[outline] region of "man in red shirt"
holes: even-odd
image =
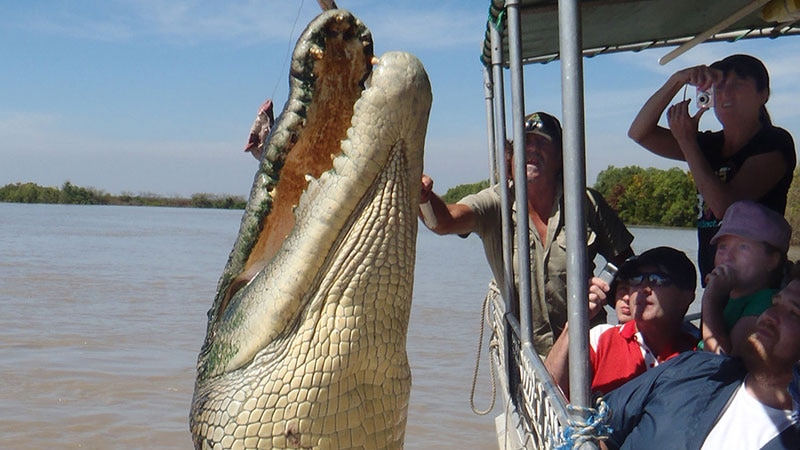
[[[697,337],[685,331],[683,327],[684,317],[694,298],[697,278],[695,266],[683,252],[667,247],[657,247],[627,260],[619,270],[616,283],[618,292],[627,293],[629,299],[633,320],[621,325],[599,325],[590,330],[590,342],[589,355],[592,374],[592,391],[606,393],[683,351],[694,350],[698,341]],[[568,362],[568,332],[562,332],[545,361],[546,366],[566,395],[569,389]],[[604,282],[595,278],[591,283],[599,285]]]

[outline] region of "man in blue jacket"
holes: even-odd
[[[800,358],[800,280],[794,280],[774,296],[773,306],[759,316],[755,330],[748,338],[738,357],[701,352],[686,352],[636,378],[608,394],[606,400],[612,412],[610,423],[613,432],[606,443],[608,448],[635,449],[651,448],[668,449],[714,449],[725,448],[748,449],[800,449],[800,427],[797,416],[792,414],[792,399],[787,388],[792,380],[792,367]]]

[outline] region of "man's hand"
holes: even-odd
[[[427,203],[430,199],[430,195],[433,189],[433,180],[427,174],[422,174],[421,183],[420,200],[420,204]]]
[[[589,303],[588,307],[589,311],[589,320],[593,319],[603,308],[607,303],[607,294],[610,290],[610,285],[600,278],[594,276],[590,281],[588,299]]]

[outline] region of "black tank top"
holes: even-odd
[[[735,154],[729,157],[724,157],[720,154],[724,139],[722,131],[713,132],[709,131],[698,133],[697,140],[700,148],[709,164],[723,182],[728,183],[734,178],[747,159],[753,156],[777,151],[781,153],[786,163],[786,170],[779,180],[758,202],[782,214],[785,213],[788,191],[791,184],[796,163],[795,145],[791,136],[785,129],[772,126],[762,128],[746,145]],[[697,225],[698,231],[698,262],[703,286],[705,286],[705,275],[713,270],[715,248],[709,242],[719,229],[721,218],[716,218],[701,196],[698,192],[699,210]]]

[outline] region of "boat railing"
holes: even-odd
[[[492,355],[501,380],[502,390],[506,395],[504,413],[496,419],[506,423],[497,423],[497,429],[505,431],[499,433],[499,448],[550,449],[564,448],[565,440],[562,433],[570,423],[570,416],[565,397],[546,369],[541,359],[530,344],[524,346],[520,337],[520,324],[514,315],[506,311],[505,304],[500,295],[494,295],[489,305],[489,313],[495,346]]]

